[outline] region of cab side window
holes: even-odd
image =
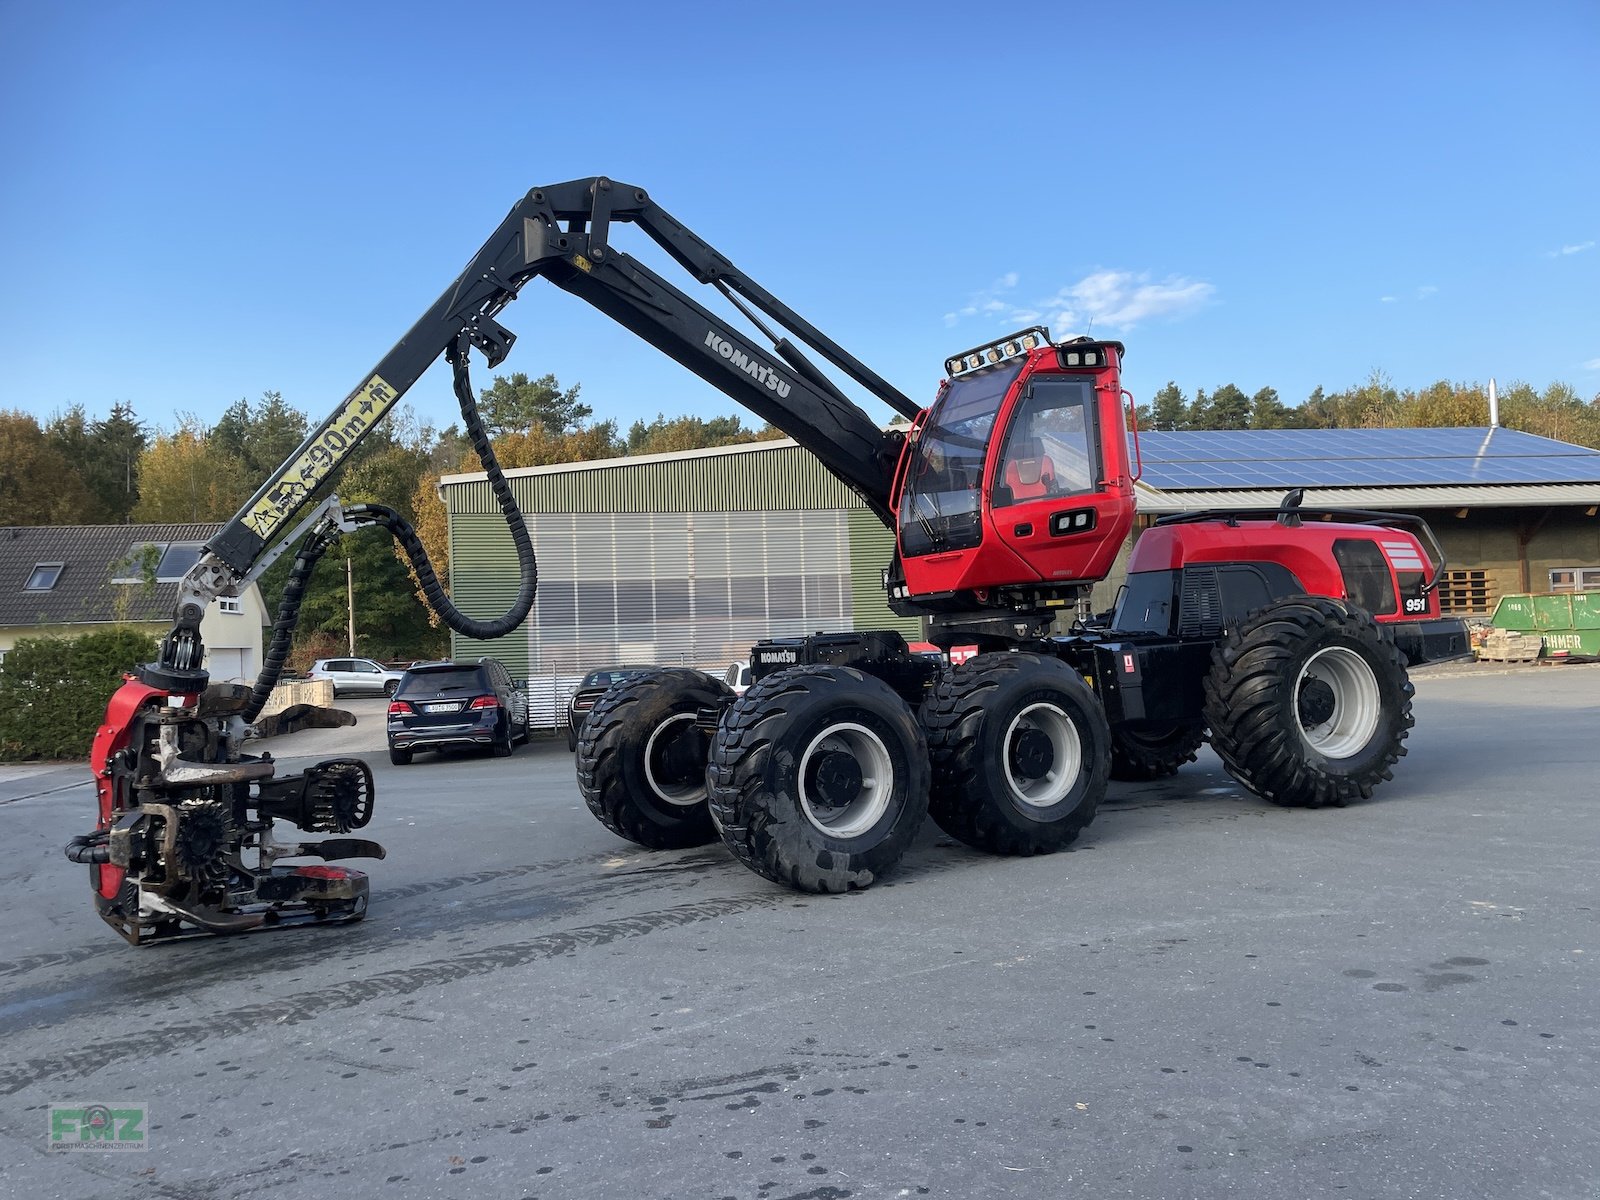
[[[1008,429],[993,492],[996,507],[1048,497],[1067,496],[1095,490],[1099,472],[1093,421],[1093,380],[1076,378],[1036,378],[1016,410]]]

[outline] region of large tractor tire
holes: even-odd
[[[696,670],[670,668],[631,677],[611,687],[597,702],[578,732],[575,763],[580,791],[591,812],[614,834],[649,849],[679,849],[711,843],[717,835],[707,810],[705,776],[710,737],[695,726],[699,708],[716,706],[731,694],[730,688]]]
[[[1276,805],[1305,807],[1342,806],[1356,798],[1369,798],[1377,784],[1392,778],[1392,767],[1406,752],[1403,744],[1413,723],[1411,686],[1402,655],[1365,611],[1337,599],[1303,596],[1278,601],[1252,614],[1217,647],[1205,686],[1205,711],[1213,747],[1230,773],[1248,788]]]
[[[1149,781],[1169,777],[1185,764],[1194,761],[1205,740],[1205,724],[1200,721],[1176,721],[1137,728],[1124,725],[1114,726],[1111,731],[1111,779],[1121,781]]]
[[[708,778],[711,810],[724,841],[743,865],[770,880],[805,892],[828,893],[868,887],[897,865],[915,837],[928,809],[927,745],[908,705],[885,683],[850,667],[798,666],[778,671],[756,682],[724,716],[712,745]]]
[[[1093,817],[1106,789],[1110,755],[1110,733],[1101,703],[1073,669],[1057,659],[1030,653],[982,653],[945,674],[922,707],[933,774],[929,813],[944,832],[975,848],[1002,855],[1030,855],[1053,852],[1068,846]]]

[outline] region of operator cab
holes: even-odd
[[[1120,378],[1121,344],[1082,338],[1055,344],[1044,327],[1035,327],[952,357],[936,401],[915,421],[897,472],[892,500],[898,515],[898,549],[909,596],[923,602],[945,598],[979,606],[1030,605],[1070,597],[1107,574],[1133,522],[1134,496]]]

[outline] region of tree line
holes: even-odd
[[[1192,398],[1170,381],[1136,411],[1139,428],[1166,431],[1264,429],[1412,428],[1487,426],[1491,417],[1487,386],[1439,381],[1419,390],[1398,390],[1383,372],[1374,371],[1361,385],[1329,395],[1320,386],[1298,405],[1285,405],[1275,388],[1265,387],[1250,396],[1231,382],[1209,392],[1199,388]],[[1600,394],[1585,402],[1571,385],[1557,382],[1540,392],[1526,383],[1514,383],[1498,394],[1499,422],[1507,427],[1592,448],[1600,446]]]

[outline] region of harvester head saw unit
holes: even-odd
[[[247,932],[294,923],[356,921],[365,914],[369,891],[365,873],[330,863],[357,857],[384,858],[384,848],[366,839],[336,836],[317,841],[279,840],[273,828],[279,819],[305,832],[340,835],[366,827],[373,812],[374,790],[371,769],[358,759],[329,759],[294,775],[276,776],[272,758],[238,752],[249,730],[241,715],[249,706],[250,688],[218,684],[190,693],[131,675],[113,698],[93,744],[90,762],[96,777],[99,822],[93,833],[73,839],[67,857],[89,865],[97,913],[132,945],[187,935]],[[277,859],[311,857],[322,861],[309,865],[282,865]],[[350,723],[331,715],[311,718],[312,724]]]

